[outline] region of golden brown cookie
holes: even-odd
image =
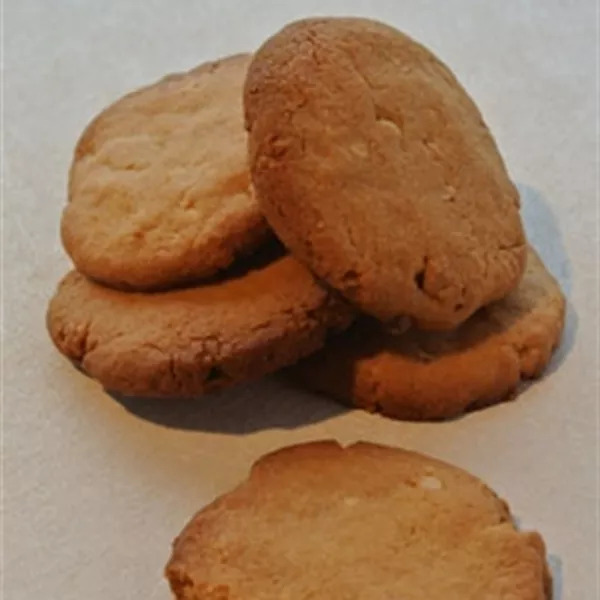
[[[352,320],[352,311],[317,284],[309,272],[290,256],[284,256],[257,264],[244,272],[191,288],[152,293],[126,292],[106,288],[73,271],[64,278],[50,304],[47,317],[49,332],[58,349],[109,390],[127,395],[166,397],[196,395],[258,377],[297,360],[319,348],[330,330],[343,329]]]
[[[62,219],[62,241],[79,271],[110,286],[135,289],[155,289],[209,276],[231,264],[236,255],[250,251],[270,234],[251,191],[246,155],[246,141],[242,113],[242,88],[250,56],[238,55],[201,66],[187,73],[169,76],[155,84],[126,96],[108,108],[92,121],[79,140],[70,173],[69,200]]]
[[[481,309],[457,329],[449,332],[429,332],[412,329],[398,336],[387,333],[375,321],[363,319],[345,333],[331,340],[323,350],[299,363],[291,372],[293,379],[311,389],[369,411],[378,411],[390,417],[406,419],[437,419],[455,416],[469,409],[485,406],[503,400],[524,379],[540,376],[550,359],[553,350],[559,342],[564,322],[565,300],[558,284],[535,253],[530,248],[526,271],[519,287],[504,299]]]
[[[484,600],[549,600],[551,584],[543,539],[536,532],[519,532],[511,520],[508,506],[478,479],[456,467],[417,453],[360,442],[344,449],[331,440],[286,448],[258,460],[245,482],[198,513],[176,539],[166,573],[177,600]]]
[[[481,306],[503,297],[517,285],[524,268],[526,251],[517,191],[509,178],[494,141],[477,108],[450,70],[425,48],[391,27],[370,20],[329,18],[303,20],[286,27],[260,47],[249,68],[244,93],[246,124],[249,131],[249,163],[259,203],[273,229],[295,256],[364,311],[386,322],[408,315],[428,329],[447,329],[458,325]]]

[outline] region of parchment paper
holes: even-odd
[[[173,538],[195,511],[240,480],[256,457],[282,445],[318,438],[364,439],[416,449],[457,464],[477,474],[507,498],[522,527],[539,529],[547,542],[559,600],[596,600],[598,596],[598,206],[596,200],[598,177],[597,9],[595,0],[532,0],[495,2],[474,0],[333,1],[131,0],[5,0],[4,13],[4,307],[4,598],[61,600],[154,599],[170,597],[161,573]],[[523,210],[530,237],[570,298],[564,342],[544,379],[530,386],[518,400],[445,423],[409,424],[346,410],[325,399],[292,391],[275,378],[190,403],[171,405],[142,402],[118,403],[55,352],[45,332],[44,315],[48,298],[69,264],[59,244],[58,227],[72,150],[79,133],[94,114],[122,94],[170,72],[187,69],[204,60],[253,48],[287,21],[312,14],[365,14],[390,22],[432,48],[453,70],[481,107],[523,196]]]

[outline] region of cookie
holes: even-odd
[[[384,599],[421,600],[542,600],[551,598],[551,581],[545,557],[544,540],[535,532],[518,532],[511,519],[508,506],[478,479],[458,468],[417,453],[360,442],[344,449],[332,441],[289,447],[259,459],[245,482],[198,513],[175,541],[166,574],[177,600],[380,600]]]
[[[347,332],[336,337],[321,351],[292,368],[291,374],[294,380],[315,391],[324,393],[346,403],[371,411],[377,411],[391,417],[406,419],[436,419],[453,417],[469,409],[481,407],[503,400],[517,387],[522,379],[534,378],[541,375],[560,339],[564,321],[565,300],[557,282],[546,269],[534,250],[530,249],[526,271],[519,287],[504,299],[481,309],[453,332],[429,332],[412,329],[399,336],[388,333],[374,321],[363,319]]]
[[[249,66],[244,95],[246,126],[249,132],[249,163],[258,201],[270,225],[295,256],[365,312],[388,323],[408,314],[424,328],[445,329],[457,326],[481,306],[503,297],[516,286],[523,272],[526,255],[525,238],[519,212],[519,198],[492,137],[476,106],[447,67],[425,48],[393,28],[367,19],[308,19],[289,25],[261,46]]]
[[[125,292],[104,287],[73,271],[64,278],[49,305],[47,323],[51,337],[58,349],[109,390],[126,395],[165,397],[197,395],[257,377],[289,364],[321,347],[327,333],[347,326],[352,318],[352,310],[317,284],[309,272],[290,256],[283,256],[257,264],[235,276],[231,275],[197,287],[153,293]]]
[[[142,290],[163,288],[210,276],[231,264],[236,256],[251,251],[270,234],[252,193],[246,157],[246,133],[243,126],[242,89],[250,55],[238,55],[201,66],[187,73],[169,76],[155,84],[126,96],[102,112],[86,129],[77,145],[69,179],[69,202],[64,211],[61,230],[64,245],[79,272],[113,287]]]

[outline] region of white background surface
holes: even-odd
[[[258,455],[285,444],[316,438],[365,439],[417,449],[453,462],[476,473],[508,499],[522,526],[540,530],[547,541],[559,600],[597,600],[598,591],[598,307],[597,117],[597,9],[595,0],[543,0],[503,1],[457,0],[351,1],[305,0],[301,2],[166,0],[5,0],[4,147],[4,426],[4,598],[61,600],[154,599],[170,597],[161,575],[173,538],[195,510],[237,482]],[[433,49],[450,65],[480,106],[521,189],[529,234],[570,298],[565,340],[546,378],[529,388],[517,401],[441,424],[405,424],[342,409],[324,399],[290,392],[274,379],[187,404],[159,405],[141,402],[127,410],[55,353],[43,327],[46,303],[58,280],[69,267],[57,237],[73,144],[90,117],[118,96],[169,72],[187,69],[204,60],[253,48],[287,21],[300,16],[327,14],[371,15],[394,24]]]

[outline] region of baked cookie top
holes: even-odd
[[[244,95],[246,126],[249,132],[249,163],[259,203],[271,226],[296,257],[363,310],[381,320],[391,322],[405,314],[416,319],[421,327],[440,329],[455,327],[481,306],[504,296],[517,285],[524,268],[526,250],[517,190],[511,182],[494,141],[477,108],[450,70],[424,47],[393,28],[373,21],[351,17],[301,20],[284,28],[261,47],[249,66]]]
[[[291,372],[294,379],[310,389],[330,395],[343,402],[393,417],[408,419],[435,419],[453,417],[470,408],[478,408],[504,399],[524,379],[541,375],[560,339],[564,321],[565,299],[557,282],[546,269],[534,250],[530,248],[526,271],[517,289],[503,299],[481,309],[455,330],[447,332],[429,332],[412,329],[401,335],[391,335],[372,320],[363,319],[345,333],[331,340],[323,350],[301,362]]]
[[[258,460],[245,482],[198,513],[175,541],[166,573],[177,600],[208,598],[223,600],[394,600],[503,600],[509,598],[524,600],[550,599],[550,579],[545,560],[544,542],[537,533],[519,533],[513,525],[507,505],[478,479],[456,467],[413,452],[360,442],[344,449],[334,442],[317,442],[283,449]]]
[[[237,254],[250,251],[268,236],[268,229],[251,191],[246,154],[247,142],[243,124],[242,89],[250,55],[238,55],[200,66],[186,73],[169,76],[156,83],[124,97],[106,109],[90,123],[77,144],[69,178],[69,200],[62,218],[62,237],[65,248],[80,272],[114,287],[137,289],[162,288],[211,275],[231,264]]]
[[[252,267],[197,287],[151,293],[124,292],[104,287],[73,271],[64,278],[49,305],[47,319],[49,332],[58,349],[109,390],[127,395],[166,397],[196,395],[260,376],[289,364],[321,347],[329,331],[345,328],[354,316],[349,307],[318,285],[309,272],[290,256],[281,256],[260,262],[253,257]]]

